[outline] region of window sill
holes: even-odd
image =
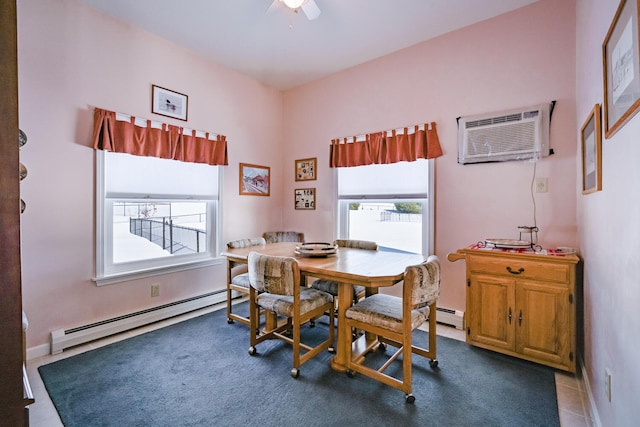
[[[122,273],[119,273],[92,278],[92,281],[95,282],[96,286],[100,286],[124,282],[150,277],[172,273],[223,264],[226,258],[218,257],[188,263],[166,266]]]

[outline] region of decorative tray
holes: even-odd
[[[329,256],[336,255],[338,246],[329,243],[321,242],[309,242],[307,243],[303,243],[295,247],[295,253],[301,256],[314,257],[325,257]]]
[[[531,248],[532,246],[531,242],[522,240],[510,239],[506,239],[492,238],[490,239],[485,239],[485,243],[488,245],[492,245],[497,248],[514,249]]]

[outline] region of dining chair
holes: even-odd
[[[265,340],[279,339],[293,345],[293,367],[290,372],[292,377],[297,378],[300,372],[300,366],[321,352],[330,348],[334,343],[333,304],[332,296],[324,292],[300,286],[300,269],[297,261],[294,257],[272,256],[251,252],[248,256],[248,269],[250,285],[250,314],[251,318],[249,355],[257,355],[257,345]],[[313,346],[301,342],[301,326],[328,310],[331,312],[327,339]],[[265,324],[262,330],[258,329],[260,320],[258,314],[261,309],[265,312]]]
[[[304,242],[304,233],[300,232],[292,231],[272,231],[263,233],[263,237],[267,243],[290,242]]]
[[[353,248],[376,251],[378,247],[377,243],[371,241],[348,239],[338,239],[334,241],[334,245],[345,248]],[[337,282],[331,280],[321,279],[317,279],[311,284],[311,288],[326,292],[334,296],[334,299],[337,305],[338,286],[339,286]],[[355,285],[357,286],[353,286],[353,301],[354,303],[365,296],[366,287]]]
[[[410,266],[405,269],[402,297],[398,297],[384,294],[377,294],[366,297],[345,311],[345,319],[347,327],[356,328],[378,336],[378,351],[384,351],[387,345],[397,348],[396,352],[385,360],[384,364],[373,363],[379,368],[367,366],[362,356],[353,357],[352,346],[347,347],[347,375],[353,377],[355,373],[359,373],[388,385],[404,392],[406,403],[414,403],[415,399],[412,393],[412,354],[417,354],[430,359],[429,363],[432,368],[439,366],[436,357],[436,302],[439,296],[441,272],[438,256],[432,255],[424,262],[418,265]],[[412,342],[412,332],[428,320],[428,348],[420,347]],[[398,357],[402,356],[402,378],[384,372]]]
[[[232,312],[232,292],[235,291],[239,293],[243,296],[248,296],[250,287],[249,280],[248,269],[247,264],[228,261],[227,270],[227,322],[230,324],[237,321],[250,326],[250,316],[245,317]],[[232,249],[243,248],[263,245],[267,243],[263,237],[255,237],[236,240],[227,242],[227,248]]]

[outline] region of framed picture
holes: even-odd
[[[604,129],[605,137],[609,138],[618,130],[637,112],[640,105],[640,73],[638,21],[638,2],[634,0],[621,0],[612,23],[606,36],[602,48],[603,52],[604,98]]]
[[[240,163],[239,172],[239,185],[240,195],[270,196],[270,167],[241,163]]]
[[[602,189],[601,164],[601,149],[602,145],[601,128],[601,111],[600,104],[596,104],[581,129],[582,153],[582,194],[588,194]]]
[[[152,84],[152,113],[175,118],[186,121],[187,120],[188,102],[188,96],[174,91],[172,91]]]
[[[302,189],[294,189],[295,199],[295,209],[300,210],[315,210],[316,204],[315,205],[316,197],[315,199],[316,189],[314,188],[306,188]]]
[[[306,159],[295,160],[295,180],[297,181],[316,180],[316,172],[317,158],[310,158]]]

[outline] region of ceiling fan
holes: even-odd
[[[319,16],[321,12],[315,1],[316,0],[274,0],[267,11],[270,11],[276,7],[281,3],[290,9],[297,13],[301,9],[309,20],[315,20]]]

